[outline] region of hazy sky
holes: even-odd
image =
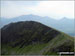
[[[42,16],[48,16],[53,18],[58,19],[63,17],[74,18],[74,1],[1,1],[1,17],[5,17],[10,18],[18,16],[30,14]]]

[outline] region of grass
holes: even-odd
[[[33,54],[36,53],[36,54],[39,53],[40,50],[43,49],[46,46],[46,44],[35,44],[35,45],[28,45],[28,46],[25,46],[23,48],[21,48],[18,46],[14,48],[13,48],[9,46],[4,46],[2,47],[2,50],[7,50],[5,51],[6,53],[3,54],[21,54],[22,55],[22,54]],[[3,51],[2,52],[3,52]],[[8,52],[8,53],[7,52]]]
[[[61,34],[59,35],[49,42],[46,47],[42,50],[43,52],[41,53],[46,54],[53,54],[49,52],[47,52],[53,49],[54,48],[56,48],[60,46],[69,40],[72,40],[70,41],[74,41],[69,38],[68,40],[68,38],[67,34],[66,36],[63,34]],[[46,51],[44,51],[45,49]],[[52,53],[54,54],[56,53]]]
[[[28,54],[29,55],[41,55],[39,54],[44,55],[52,55],[50,54],[54,55],[58,55],[57,54],[56,52],[52,52],[49,50],[53,50],[51,49],[56,48],[62,45],[69,40],[72,41],[74,40],[70,37],[69,37],[66,35],[62,33],[62,34],[59,35],[52,39],[50,42],[42,44],[37,44],[39,43],[36,44],[25,46],[21,48],[19,47],[21,46],[17,46],[14,48],[7,45],[6,47],[6,45],[2,45],[2,53],[5,54],[9,54],[9,55],[13,54],[17,54],[24,55],[22,54],[26,55]],[[71,43],[70,42],[70,44],[71,44]]]

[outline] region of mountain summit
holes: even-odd
[[[42,55],[46,54],[44,55],[48,54],[46,55],[51,54],[58,54],[58,52],[70,52],[74,51],[74,45],[73,47],[74,42],[73,38],[67,35],[52,28],[42,24],[38,22],[32,21],[20,21],[22,22],[11,23],[7,25],[2,28],[1,29],[1,34],[2,32],[1,37],[1,50],[2,48],[1,53],[1,54],[5,55],[3,54],[11,54],[9,55],[13,54],[17,55],[15,54],[25,54],[30,55],[28,54],[37,55],[41,55],[42,53]]]

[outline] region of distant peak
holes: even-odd
[[[51,18],[47,16],[46,16],[43,18]]]
[[[60,20],[67,20],[69,18],[66,17],[64,17]]]
[[[20,15],[23,16],[33,16],[33,14],[28,14],[26,15]]]

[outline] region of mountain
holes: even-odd
[[[17,17],[7,19],[3,18],[1,18],[1,20],[0,24],[1,24],[0,28],[1,28],[5,25],[10,23],[13,22],[26,21],[32,21],[30,20],[35,21],[36,21],[44,24],[51,27],[66,33],[72,36],[74,36],[75,35],[74,32],[74,19],[70,19],[65,17],[59,20],[56,20],[47,16],[45,17],[43,17],[35,15],[29,14],[31,15],[24,15]]]
[[[7,55],[5,54],[10,55],[20,55],[18,54],[23,55],[21,54],[26,55],[47,55],[54,54],[52,55],[57,54],[59,53],[57,52],[74,52],[74,38],[70,36],[69,36],[66,34],[57,30],[47,26],[41,23],[34,21],[23,21],[19,22],[11,23],[7,25],[2,28],[1,29],[1,54],[3,55]]]

